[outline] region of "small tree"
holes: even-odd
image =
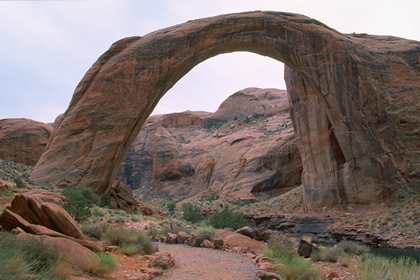
[[[214,212],[210,217],[208,224],[212,226],[217,229],[230,228],[237,229],[247,225],[248,224],[242,212],[232,212],[226,205],[221,212]]]
[[[170,214],[173,215],[175,211],[176,207],[176,202],[174,201],[172,201],[167,204],[167,208]]]
[[[63,208],[74,218],[76,222],[81,222],[91,216],[91,209],[94,205],[98,205],[100,201],[100,197],[94,193],[92,189],[82,187],[72,186],[68,186],[62,193],[68,200],[64,203]]]
[[[182,208],[184,212],[183,217],[186,220],[192,223],[196,223],[204,219],[204,215],[201,212],[200,208],[196,206],[191,203],[186,203],[182,205]]]
[[[18,176],[14,178],[13,181],[16,185],[17,188],[25,188],[26,186],[23,182],[21,178],[21,177]]]

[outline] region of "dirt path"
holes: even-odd
[[[155,279],[164,280],[162,279],[181,280],[191,279],[210,280],[253,280],[260,279],[255,276],[258,269],[257,265],[250,259],[239,254],[205,248],[197,248],[185,245],[172,245],[159,243],[159,252],[168,252],[175,258],[175,267],[164,272],[164,275]]]

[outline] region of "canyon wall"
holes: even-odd
[[[249,88],[237,92],[224,101],[215,113],[189,111],[163,115],[151,116],[143,127],[127,154],[121,165],[117,178],[134,189],[141,188],[156,192],[165,192],[178,199],[192,196],[200,192],[209,190],[232,200],[255,200],[262,195],[267,196],[276,195],[300,183],[301,179],[302,166],[294,135],[289,112],[289,106],[286,92],[282,90]]]

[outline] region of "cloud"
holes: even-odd
[[[285,1],[273,0],[216,0],[210,1],[188,0],[179,1],[171,0],[152,1],[146,0],[121,0],[93,1],[0,1],[0,36],[2,40],[0,55],[0,91],[2,99],[0,103],[0,118],[23,117],[51,123],[59,112],[64,112],[77,84],[92,64],[114,42],[126,36],[144,35],[158,29],[185,22],[189,20],[221,14],[254,10],[272,10],[299,13],[315,18],[341,32],[364,32],[374,34],[387,34],[420,40],[420,18],[417,14],[420,9],[420,2],[407,0],[352,0],[320,0],[316,1],[302,0]],[[199,65],[183,78],[160,102],[155,112],[170,112],[188,109],[214,111],[220,103],[229,95],[247,86],[284,88],[282,74],[283,66],[274,60],[251,54],[237,53],[215,57]]]

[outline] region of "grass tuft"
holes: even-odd
[[[112,273],[117,267],[117,262],[113,256],[114,255],[110,254],[109,254],[100,253],[96,254],[97,258],[92,259],[90,263],[88,265],[87,270],[90,274],[98,276],[103,276]]]

